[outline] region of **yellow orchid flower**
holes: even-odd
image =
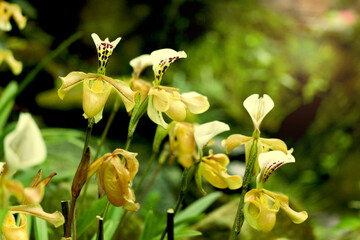
[[[207,146],[212,139],[217,135],[223,132],[231,130],[228,124],[218,121],[213,121],[211,122],[205,123],[200,125],[196,127],[194,134],[195,139],[198,149],[202,150],[203,148]]]
[[[169,138],[170,150],[173,155],[177,157],[178,162],[185,168],[190,168],[194,162],[197,156],[196,151],[196,144],[194,134],[195,129],[193,125],[189,123],[181,122],[176,122],[172,127],[169,132]]]
[[[227,155],[220,153],[214,155],[212,150],[209,151],[209,156],[204,157],[201,159],[200,166],[202,176],[212,185],[215,187],[223,189],[226,188],[232,189],[232,190],[240,188],[242,185],[242,180],[241,176],[237,175],[232,176],[228,174],[226,168],[230,161]]]
[[[163,112],[169,117],[175,121],[184,121],[186,117],[186,110],[188,109],[191,113],[198,114],[205,112],[209,107],[209,103],[206,97],[195,92],[191,92],[180,94],[179,89],[170,87],[160,86],[152,87],[149,92],[149,101],[147,111],[149,117],[152,121],[166,129],[167,129],[168,125],[163,118],[162,114]]]
[[[22,15],[22,12],[20,7],[16,4],[11,4],[5,1],[0,1],[0,30],[5,31],[9,31],[13,28],[12,27],[10,23],[10,19],[12,16],[20,30],[21,29],[22,29],[26,26],[27,18]]]
[[[230,135],[227,139],[222,141],[222,146],[226,148],[226,152],[229,153],[235,148],[241,145],[245,145],[245,151],[246,165],[249,158],[251,147],[255,138],[257,139],[257,155],[270,150],[280,150],[286,154],[288,150],[286,144],[282,140],[273,138],[271,139],[260,138],[260,127],[261,123],[264,118],[270,111],[274,106],[272,99],[266,94],[262,97],[259,98],[259,94],[253,94],[246,99],[243,104],[252,119],[254,127],[254,133],[252,137],[247,136],[239,134],[234,134]],[[259,170],[258,162],[255,163],[254,173],[257,174]]]
[[[29,239],[27,229],[27,219],[25,215],[26,214],[19,214],[20,218],[20,223],[17,227],[14,215],[10,213],[7,213],[1,229],[3,234],[4,235],[6,240],[25,240]]]
[[[91,163],[88,170],[88,179],[96,172],[96,178],[98,182],[99,191],[99,195],[103,196],[105,192],[110,203],[117,207],[122,206],[127,210],[132,211],[137,211],[140,207],[139,203],[135,203],[135,196],[134,192],[131,188],[132,182],[138,170],[139,164],[136,158],[137,153],[130,152],[120,149],[115,149],[112,153],[108,153],[104,155],[100,158]],[[122,155],[125,159],[125,165],[121,160],[118,155]]]
[[[22,62],[19,61],[15,59],[11,50],[5,49],[0,49],[0,65],[4,62],[9,66],[11,70],[14,75],[18,75],[22,72],[23,66]],[[1,1],[0,3],[1,5]],[[1,13],[0,15],[1,17]],[[1,20],[0,22],[1,24]],[[1,26],[0,28],[1,30]]]
[[[244,212],[245,218],[249,225],[258,230],[265,232],[271,231],[275,225],[276,221],[276,215],[279,209],[283,209],[293,222],[297,224],[304,222],[308,217],[307,211],[297,212],[289,207],[289,200],[286,195],[274,193],[263,188],[263,185],[274,171],[281,166],[287,163],[291,163],[295,162],[295,158],[292,155],[292,149],[286,154],[281,151],[272,151],[260,154],[259,159],[260,172],[257,178],[257,189],[253,189],[246,193],[245,197]]]
[[[90,118],[95,117],[95,123],[102,119],[102,111],[110,93],[112,88],[118,93],[122,100],[127,111],[131,111],[135,104],[135,99],[134,101],[135,94],[128,85],[127,83],[105,76],[106,67],[109,59],[114,49],[120,41],[120,37],[112,42],[107,38],[103,41],[99,38],[97,34],[93,33],[92,36],[96,46],[98,54],[98,61],[99,65],[97,74],[92,73],[74,72],[69,73],[66,77],[59,77],[62,81],[62,85],[58,92],[59,97],[63,99],[66,93],[76,85],[83,81],[83,102],[84,118]]]

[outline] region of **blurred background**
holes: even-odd
[[[19,4],[28,20],[27,26],[22,31],[15,27],[0,38],[14,53],[15,58],[23,63],[23,71],[15,77],[5,63],[0,66],[0,86],[4,87],[12,80],[20,82],[42,61],[67,39],[77,33],[81,33],[80,37],[48,62],[18,97],[9,119],[9,123],[16,121],[20,112],[26,111],[33,114],[41,128],[48,148],[48,158],[43,168],[50,172],[56,171],[58,175],[49,189],[44,200],[48,205],[59,200],[50,197],[51,193],[60,192],[65,197],[70,196],[69,185],[81,155],[82,141],[87,121],[82,116],[82,86],[70,92],[62,102],[55,93],[61,84],[59,76],[64,76],[72,71],[97,72],[97,52],[90,36],[94,31],[103,39],[109,36],[110,42],[121,35],[121,41],[112,55],[107,68],[107,75],[129,80],[132,71],[129,62],[132,58],[162,48],[169,48],[186,51],[188,57],[174,63],[164,76],[163,84],[180,88],[181,92],[196,91],[208,97],[211,106],[208,111],[198,116],[190,116],[187,121],[203,123],[214,120],[224,121],[230,125],[232,131],[221,135],[223,139],[233,133],[252,134],[251,120],[241,103],[253,93],[270,95],[276,105],[262,123],[262,136],[283,139],[289,147],[293,147],[296,163],[280,168],[264,187],[289,195],[292,206],[297,210],[306,210],[309,214],[309,219],[301,225],[292,224],[288,218],[279,216],[279,221],[271,234],[264,234],[245,228],[247,239],[316,239],[359,239],[360,231],[360,166],[360,100],[360,25],[359,18],[360,2],[355,0],[284,0],[262,1],[245,0],[241,1],[169,0],[152,3],[144,0],[122,1],[81,0],[77,1],[64,0],[60,2],[16,0],[11,2]],[[162,172],[157,180],[150,197],[161,203],[156,209],[160,212],[173,205],[179,185],[176,176],[180,177],[182,169],[178,166],[172,165]],[[139,124],[131,151],[139,152],[140,164],[147,161],[156,126],[145,115]],[[126,138],[129,117],[123,108],[116,116],[103,152],[109,152],[115,147],[122,147]],[[110,99],[106,106],[103,119],[94,128],[92,145],[96,143],[105,126],[112,104]],[[209,215],[237,196],[229,190],[209,211]],[[230,156],[236,166],[243,166],[244,157],[241,149]],[[152,81],[153,76],[152,69],[148,68],[143,74],[143,78]],[[185,205],[200,197],[195,188]],[[213,233],[197,239],[220,239]],[[19,173],[19,178],[29,182],[29,175]],[[156,208],[145,203],[144,208]],[[199,222],[197,228],[205,228]],[[96,193],[96,185],[91,189]]]

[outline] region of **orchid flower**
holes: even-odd
[[[120,149],[115,149],[112,153],[108,153],[91,163],[88,170],[88,179],[96,172],[96,178],[98,182],[99,196],[102,197],[106,193],[108,199],[110,203],[117,207],[122,206],[127,210],[132,211],[137,211],[140,207],[139,203],[135,203],[135,196],[134,192],[131,188],[132,182],[138,170],[139,164],[138,160],[136,158],[137,153],[130,152]],[[121,160],[118,155],[122,155],[125,159],[125,165]]]
[[[200,166],[201,175],[212,185],[215,187],[223,189],[226,188],[232,189],[232,190],[240,188],[242,185],[242,180],[241,176],[237,175],[230,176],[227,172],[227,168],[226,168],[230,161],[227,155],[221,153],[217,154],[213,154],[212,150],[209,151],[209,156],[204,157],[201,159]]]
[[[213,121],[197,126],[194,133],[195,140],[198,148],[198,149],[202,150],[205,146],[207,146],[210,141],[217,135],[223,132],[231,130],[228,124],[218,121]]]
[[[243,104],[252,119],[254,127],[254,133],[252,137],[245,136],[240,134],[234,134],[230,135],[227,139],[222,141],[222,145],[226,148],[226,152],[229,153],[235,148],[241,145],[245,145],[245,152],[246,164],[249,158],[251,147],[255,138],[258,139],[257,144],[257,155],[270,150],[280,150],[286,154],[288,150],[286,144],[282,140],[273,138],[271,139],[259,138],[260,131],[260,127],[261,123],[264,118],[274,106],[272,99],[266,94],[262,97],[259,98],[259,94],[253,94],[246,99]],[[256,174],[259,170],[258,162],[256,162],[254,171]]]
[[[291,163],[295,162],[295,158],[292,155],[292,149],[286,154],[281,151],[272,151],[260,154],[258,160],[259,160],[260,172],[257,177],[257,188],[253,189],[246,193],[244,209],[245,218],[249,224],[249,225],[258,230],[265,232],[271,231],[275,225],[277,212],[281,209],[287,214],[294,223],[298,224],[304,222],[308,217],[307,211],[297,212],[289,207],[289,200],[286,195],[274,193],[263,188],[263,185],[274,171],[281,166],[287,163]]]
[[[16,128],[5,137],[4,144],[5,159],[9,168],[11,172],[14,172],[21,169],[25,169],[42,163],[45,159],[47,154],[46,146],[40,131],[37,125],[29,113],[21,113],[17,124]]]
[[[8,193],[12,193],[22,205],[10,206],[1,230],[6,239],[28,239],[27,226],[27,222],[25,214],[29,214],[47,221],[57,227],[63,225],[65,221],[64,217],[61,213],[57,211],[53,213],[46,213],[39,204],[43,198],[45,186],[50,182],[55,173],[42,180],[42,171],[40,170],[36,175],[32,181],[29,188],[24,188],[20,182],[10,179],[8,170],[5,164],[5,168],[0,177],[0,183],[1,191],[3,194],[3,204],[8,199]],[[14,215],[12,215],[18,212],[21,219],[19,227],[16,225]]]
[[[196,145],[194,137],[194,133],[195,129],[193,125],[189,123],[181,122],[176,122],[172,127],[169,132],[169,138],[170,150],[172,155],[176,156],[178,161],[182,166],[186,168],[190,168],[194,163],[197,156],[196,151]]]
[[[59,97],[63,99],[66,93],[75,86],[81,82],[83,82],[83,102],[84,118],[90,118],[94,117],[96,122],[100,121],[102,117],[102,112],[105,104],[112,89],[114,89],[119,95],[124,103],[125,107],[128,112],[131,111],[135,104],[134,98],[135,94],[126,83],[119,80],[116,80],[109,77],[105,76],[106,67],[110,56],[120,40],[120,37],[111,42],[106,38],[103,42],[96,33],[92,33],[92,37],[96,46],[98,54],[98,61],[99,65],[97,74],[80,72],[71,72],[65,77],[59,77],[62,81],[62,85],[58,92]]]
[[[26,26],[27,19],[26,17],[22,15],[22,11],[19,5],[15,4],[11,4],[7,2],[1,0],[0,5],[0,30],[5,31],[9,31],[13,28],[12,27],[10,23],[10,19],[12,16],[20,30],[21,29],[22,29]]]

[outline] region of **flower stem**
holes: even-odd
[[[233,226],[230,237],[230,240],[235,240],[236,238],[240,233],[244,220],[244,214],[243,210],[244,202],[245,195],[248,190],[249,185],[254,169],[255,164],[257,157],[257,139],[255,138],[251,147],[250,155],[248,163],[245,171],[242,189],[240,200],[237,211]]]
[[[146,168],[143,173],[134,191],[135,194],[137,194],[140,189],[141,186],[149,170],[150,170],[151,166],[155,159],[157,155],[157,152],[153,152],[147,165]]]

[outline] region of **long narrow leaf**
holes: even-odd
[[[48,230],[46,221],[39,218],[35,218],[35,230],[34,228],[35,238],[37,240],[48,240]]]
[[[144,229],[139,239],[140,240],[151,240],[153,238],[154,230],[154,215],[152,210],[151,210],[147,213],[146,218],[144,224]]]

